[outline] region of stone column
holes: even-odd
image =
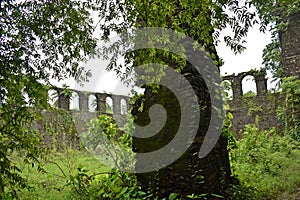
[[[255,76],[255,80],[257,89],[257,94],[258,96],[262,96],[266,94],[267,92],[267,79],[265,78],[265,74],[263,74]]]
[[[112,95],[113,105],[113,111],[114,115],[121,115],[121,98],[122,100],[121,96],[117,95]]]
[[[97,109],[96,107],[97,111],[101,112],[99,113],[101,114],[105,114],[106,112],[106,100],[107,94],[97,93],[95,95],[97,99]]]
[[[280,14],[280,18],[279,22],[282,22],[288,25],[284,29],[280,31],[280,41],[282,52],[282,59],[281,57],[283,77],[296,76],[299,81],[300,79],[300,33],[299,35],[300,29],[300,11],[297,10],[292,13],[287,14],[286,9],[286,5],[282,2],[286,1],[280,1],[284,4],[278,6],[281,8]],[[290,130],[295,127],[297,122],[298,124],[300,117],[300,102],[293,104],[293,108],[290,108],[290,111],[288,111],[288,115],[286,120],[288,121],[288,126]]]
[[[88,95],[83,93],[84,92],[78,92],[79,100],[79,107],[80,111],[87,111],[89,110],[88,105]]]
[[[129,101],[130,103],[130,98],[126,96],[123,96],[123,98],[126,102],[126,106],[127,108],[126,112],[128,112],[131,108],[130,109],[130,105]]]
[[[282,12],[281,17],[285,18],[284,19],[284,23],[288,22],[288,25],[284,30],[280,31],[280,41],[282,50],[282,54],[283,76],[298,76],[298,79],[300,79],[300,33],[299,35],[300,29],[300,12],[298,11],[294,13],[287,17],[285,15],[286,13],[284,5],[282,8]]]
[[[66,110],[70,110],[70,97],[66,95],[63,93],[63,89],[59,88],[56,89],[56,90],[58,94],[58,107]]]
[[[232,86],[233,97],[234,101],[238,100],[242,98],[242,89],[241,78],[238,76],[234,76],[232,77],[232,81],[231,88]]]

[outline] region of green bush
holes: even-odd
[[[285,134],[290,135],[295,139],[299,141],[300,143],[300,88],[300,80],[295,76],[291,76],[293,77],[289,77],[283,78],[283,82],[281,86],[281,93],[285,98],[285,102],[282,106],[277,109],[277,115],[280,120],[282,120],[285,125]]]
[[[68,184],[75,191],[74,198],[85,199],[145,199],[149,197],[146,193],[141,191],[137,184],[135,175],[119,171],[116,169],[111,169],[106,172],[98,174],[92,174],[87,170],[83,168],[78,168],[78,171],[68,179]],[[112,117],[105,115],[101,115],[98,119],[92,119],[89,123],[87,132],[83,134],[83,140],[88,150],[98,157],[106,157],[114,162],[114,166],[118,168],[128,164],[124,158],[125,155],[118,149],[121,148],[131,152],[132,141],[131,136],[127,133],[132,131],[131,121],[125,126],[124,130],[117,127]],[[102,152],[109,152],[109,155],[102,155]],[[108,144],[109,141],[112,144]]]
[[[144,192],[140,190],[140,188],[137,184],[136,180],[135,175],[114,170],[112,170],[106,173],[95,175],[89,176],[87,171],[82,169],[78,169],[77,175],[73,177],[69,180],[69,184],[72,185],[75,192],[73,195],[73,199],[93,199],[91,200],[101,199],[146,199],[150,197],[150,195],[148,195]]]
[[[274,128],[267,131],[261,131],[254,125],[246,125],[242,134],[243,136],[240,140],[236,142],[237,147],[232,149],[231,150],[231,165],[233,173],[241,181],[241,186],[247,188],[252,191],[252,198],[263,198],[274,199],[283,191],[292,192],[300,183],[300,172],[299,168],[300,162],[300,152],[299,150],[300,144],[289,136],[281,136]]]

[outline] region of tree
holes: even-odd
[[[70,76],[80,80],[85,80],[89,74],[84,72],[78,63],[87,56],[92,53],[96,45],[93,33],[97,27],[102,31],[101,40],[106,40],[113,31],[119,32],[134,27],[159,27],[170,28],[189,36],[200,43],[215,61],[218,66],[223,62],[218,58],[215,48],[220,30],[228,26],[232,28],[233,35],[224,38],[226,42],[236,53],[243,50],[243,39],[252,25],[256,23],[255,12],[251,12],[249,8],[253,4],[257,7],[263,24],[262,30],[271,22],[279,16],[285,21],[286,17],[295,21],[288,26],[288,30],[298,30],[297,21],[299,10],[299,0],[293,1],[276,1],[275,11],[273,3],[267,1],[255,0],[242,2],[230,0],[188,0],[165,2],[156,0],[146,1],[137,0],[115,1],[111,0],[95,1],[64,0],[16,1],[5,0],[0,2],[1,29],[0,56],[1,63],[0,80],[0,96],[2,105],[0,109],[0,155],[0,196],[4,196],[8,193],[14,196],[17,185],[25,188],[26,182],[20,175],[20,171],[9,158],[12,151],[23,150],[28,159],[34,160],[39,153],[39,134],[32,126],[32,121],[40,117],[40,110],[47,107],[46,88],[42,83],[49,84],[49,78],[63,79]],[[229,175],[228,159],[226,149],[226,139],[221,137],[213,152],[207,158],[212,167],[204,166],[198,159],[194,167],[185,171],[191,176],[196,170],[203,170],[204,180],[214,184],[206,186],[203,191],[209,193],[217,193],[224,194],[225,189],[221,180],[227,179]],[[135,67],[130,65],[130,60],[134,60],[137,66],[138,57],[148,60],[159,61],[162,52],[157,52],[151,58],[146,50],[139,53],[126,55],[128,65],[124,76]],[[286,41],[288,45],[282,45],[283,49],[297,43],[297,34],[290,35],[282,30],[281,42]],[[174,166],[193,160],[192,153],[199,149],[197,145],[189,150]],[[299,59],[294,62],[288,62],[286,58],[287,73],[297,70]],[[160,177],[156,183],[162,187],[168,188],[172,182],[162,180],[166,177]],[[99,14],[99,21],[94,28],[90,12],[94,11]],[[197,74],[193,73],[193,78],[200,81],[194,86],[205,88],[203,82]],[[113,69],[120,73],[120,67],[115,62],[111,62],[107,69]],[[176,180],[182,168],[179,167],[168,180]],[[276,14],[276,9],[286,7],[288,12],[279,12],[285,16]],[[182,191],[190,187],[191,183],[180,186],[177,191]],[[207,94],[203,96],[204,105],[209,105]],[[232,10],[232,15],[225,14],[224,9]],[[191,191],[198,189],[199,183],[193,178],[197,183]],[[158,94],[167,94],[162,87]],[[181,72],[189,69],[189,65],[185,65]],[[289,58],[290,52],[286,51],[283,55]],[[163,196],[171,191],[164,191],[159,195]],[[174,62],[167,57],[166,63]],[[162,175],[168,170],[164,170],[157,174]],[[284,35],[295,36],[286,38]],[[202,133],[199,132],[200,142]],[[295,63],[294,68],[290,63]],[[152,180],[149,176],[146,180]],[[181,193],[186,194],[189,190]],[[209,117],[209,113],[204,116]],[[207,126],[204,122],[203,127]]]
[[[169,28],[185,34],[194,39],[197,43],[202,45],[209,54],[214,60],[216,65],[219,66],[223,63],[219,58],[216,51],[215,46],[220,31],[228,25],[233,29],[233,36],[228,36],[224,38],[227,44],[237,53],[243,50],[243,37],[247,35],[249,29],[255,22],[255,14],[248,11],[249,2],[241,6],[238,1],[195,1],[191,0],[177,1],[169,1],[165,2],[156,0],[146,1],[128,0],[130,1],[102,1],[103,6],[109,5],[109,12],[102,14],[101,19],[106,19],[101,27],[104,31],[103,39],[106,39],[111,31],[115,31],[120,32],[127,28],[138,27],[154,27]],[[154,172],[137,174],[138,179],[143,189],[152,191],[156,195],[160,197],[165,197],[174,192],[178,193],[184,197],[189,194],[195,194],[208,193],[207,198],[214,198],[212,194],[226,195],[226,190],[230,182],[230,171],[226,138],[222,135],[215,147],[207,157],[199,159],[197,153],[203,141],[204,135],[209,123],[211,109],[210,104],[209,95],[206,89],[205,83],[199,74],[194,71],[189,63],[183,62],[182,68],[178,67],[180,60],[178,57],[172,57],[171,53],[150,49],[135,52],[126,56],[128,64],[133,59],[133,65],[127,66],[126,72],[134,70],[135,66],[145,63],[165,63],[180,71],[181,74],[191,74],[190,81],[197,92],[197,96],[201,106],[205,108],[202,113],[200,125],[195,141],[182,157],[170,165]],[[159,133],[159,137],[146,140],[134,138],[133,143],[133,147],[136,152],[148,152],[164,145],[173,137],[176,132],[176,123],[178,123],[178,105],[168,90],[162,86],[154,92],[152,86],[146,86],[143,105],[143,112],[140,112],[139,106],[143,103],[141,101],[137,102],[132,112],[136,117],[136,123],[143,124],[149,122],[148,113],[150,107],[155,103],[159,103],[166,107],[167,110],[171,112],[169,120],[163,130]],[[114,69],[120,71],[121,66],[116,65],[116,60],[112,60],[109,69]],[[230,16],[224,12],[226,7],[230,9],[234,14]]]
[[[48,107],[47,98],[47,87],[51,78],[59,80],[71,76],[79,79],[86,78],[86,73],[79,67],[78,63],[94,49],[96,43],[92,35],[93,31],[92,20],[88,10],[89,5],[81,1],[71,1],[67,0],[59,1],[54,0],[38,1],[17,1],[5,0],[0,2],[0,38],[1,36],[0,45],[0,95],[2,103],[0,111],[0,197],[3,198],[16,195],[17,187],[26,187],[26,180],[22,178],[21,171],[15,164],[10,157],[11,153],[17,151],[21,152],[26,157],[25,161],[30,162],[37,161],[37,157],[41,154],[40,133],[34,128],[33,121],[42,117],[41,110]]]

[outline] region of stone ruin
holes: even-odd
[[[242,130],[246,124],[251,124],[255,123],[257,117],[259,118],[258,121],[259,128],[262,130],[268,129],[272,127],[283,128],[283,124],[277,117],[276,111],[279,106],[283,104],[284,98],[278,93],[272,93],[267,89],[268,87],[267,83],[266,72],[262,70],[260,71],[252,70],[247,72],[243,72],[236,75],[235,74],[223,77],[223,81],[229,81],[231,87],[232,93],[232,97],[229,101],[230,108],[229,112],[233,113],[232,127],[233,131],[239,135],[240,130]],[[243,91],[243,80],[249,76],[253,77],[255,83],[256,89],[256,94],[252,96],[247,97]]]
[[[105,93],[99,93],[85,92],[77,90],[69,89],[72,95],[67,95],[62,88],[53,87],[50,90],[54,92],[56,97],[56,103],[58,108],[70,111],[71,109],[75,113],[77,112],[84,113],[88,120],[94,117],[96,117],[102,114],[106,114],[114,117],[115,121],[119,126],[123,126],[126,122],[126,116],[130,108],[130,97],[122,95],[117,95]],[[70,106],[74,104],[78,106],[75,108]],[[111,105],[108,105],[110,101]]]
[[[283,128],[283,124],[276,116],[276,110],[284,101],[283,97],[276,93],[270,93],[267,88],[267,83],[266,72],[264,71],[251,70],[251,71],[225,76],[224,75],[223,80],[228,82],[231,87],[232,93],[232,97],[228,102],[230,108],[229,112],[233,114],[232,125],[232,129],[238,136],[241,129],[242,130],[246,124],[251,124],[255,123],[257,117],[259,118],[258,123],[260,129],[264,130],[272,127]],[[127,96],[102,93],[85,92],[76,90],[70,90],[72,94],[71,96],[64,93],[62,88],[55,88],[50,88],[56,93],[57,99],[56,101],[57,107],[66,110],[71,110],[75,113],[84,113],[85,117],[84,124],[90,119],[98,116],[101,114],[107,114],[113,116],[118,126],[123,126],[126,122],[126,116],[130,108],[130,98]],[[247,76],[252,76],[255,82],[256,88],[256,94],[251,96],[246,97],[243,91],[243,81]],[[108,99],[110,99],[112,104],[112,112],[108,112]],[[71,108],[72,102],[79,106],[76,108]],[[94,107],[91,107],[91,100],[94,104]]]

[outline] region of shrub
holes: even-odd
[[[244,130],[242,139],[236,142],[238,147],[231,150],[231,162],[233,174],[238,177],[242,186],[249,189],[253,192],[252,196],[263,197],[274,199],[277,195],[283,191],[291,191],[295,189],[298,183],[300,185],[300,171],[298,170],[300,163],[300,159],[299,142],[295,141],[289,136],[282,136],[273,128],[267,131],[261,131],[254,125],[246,125]]]

